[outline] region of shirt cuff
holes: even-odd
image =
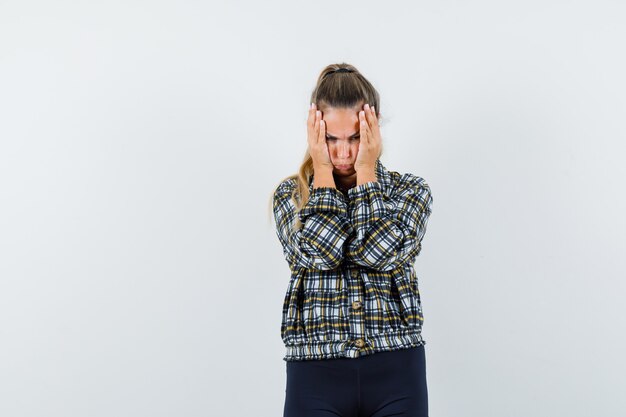
[[[384,217],[387,211],[384,201],[386,197],[383,193],[382,184],[377,181],[372,181],[355,186],[347,191],[350,202],[349,211],[353,220],[369,220],[365,223],[370,223]]]
[[[347,203],[346,198],[341,191],[334,187],[316,187],[311,191],[308,202],[306,204],[299,213],[300,220],[304,222],[305,218],[315,213],[324,212],[343,216],[347,216]]]

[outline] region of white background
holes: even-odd
[[[626,6],[620,1],[438,1],[256,2],[145,1],[0,1],[0,416],[87,416],[281,416],[286,385],[279,315],[290,274],[268,215],[268,200],[276,183],[297,170],[306,149],[305,116],[318,73],[329,63],[346,62],[356,66],[380,91],[386,168],[425,177],[434,194],[433,212],[416,266],[424,310],[430,416],[435,417],[621,417],[626,416],[624,306],[626,266],[624,258],[626,66],[624,51]]]

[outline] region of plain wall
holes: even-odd
[[[329,63],[346,62],[355,65],[380,91],[385,153],[381,159],[388,169],[423,176],[431,187],[434,201],[422,251],[415,264],[423,303],[430,413],[431,417],[621,417],[626,416],[624,307],[625,155],[626,74],[624,3],[617,1],[440,1],[252,2],[145,1],[55,2],[2,0],[0,12],[0,415],[9,417],[281,416],[285,391],[284,347],[280,338],[280,315],[290,273],[268,214],[268,200],[277,182],[296,171],[306,151],[306,113],[318,73]]]

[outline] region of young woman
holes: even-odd
[[[423,318],[417,277],[413,265],[419,253],[433,201],[429,187],[423,178],[409,173],[402,174],[388,170],[380,161],[382,146],[379,127],[380,109],[378,92],[354,66],[343,63],[326,67],[320,75],[312,96],[308,119],[308,150],[298,173],[283,180],[274,191],[272,200],[276,231],[292,275],[283,303],[281,333],[286,349],[285,361],[287,378],[284,417],[335,416],[365,416],[369,417],[398,416],[427,417],[428,411],[424,341],[421,336]]]

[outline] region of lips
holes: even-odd
[[[337,165],[336,167],[340,169],[348,169],[352,166],[348,164],[346,165]]]

